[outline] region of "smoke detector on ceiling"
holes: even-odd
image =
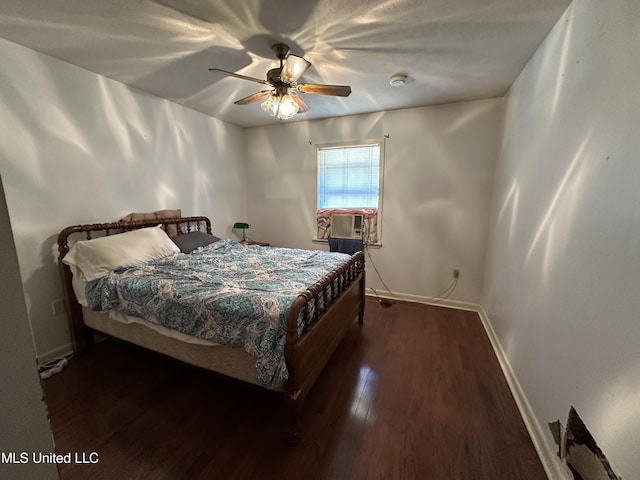
[[[401,86],[405,83],[407,79],[407,75],[401,74],[394,74],[390,79],[389,83],[393,86]]]

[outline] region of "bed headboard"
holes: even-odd
[[[211,235],[211,223],[208,217],[202,216],[192,216],[188,217],[180,217],[130,221],[121,221],[108,223],[75,225],[64,228],[58,236],[58,260],[63,292],[63,300],[70,327],[70,332],[75,353],[86,349],[88,340],[91,336],[87,335],[82,316],[82,308],[76,298],[72,285],[72,274],[68,265],[64,264],[62,260],[69,251],[69,244],[71,235],[78,236],[77,240],[91,239],[93,235],[100,236],[116,234],[137,229],[161,225],[166,232],[168,226],[175,226],[178,235],[193,231],[205,231]]]

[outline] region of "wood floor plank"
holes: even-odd
[[[100,342],[92,354],[73,359],[62,373],[43,381],[57,452],[98,452],[99,464],[59,465],[62,479],[246,479],[407,479],[477,479],[540,480],[546,477],[477,314],[472,312],[398,301],[387,309],[368,297],[364,326],[354,323],[308,397],[303,410],[301,443],[293,449],[286,444],[286,417],[279,395],[206,373],[122,343],[111,341]]]

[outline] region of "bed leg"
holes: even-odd
[[[301,397],[293,398],[287,394],[286,399],[286,406],[289,423],[288,442],[291,446],[297,446],[300,440],[300,421],[302,409],[302,401]]]
[[[363,325],[364,317],[365,303],[364,288],[361,297],[361,303],[360,308],[358,314],[358,325]]]
[[[366,278],[364,270],[362,273],[362,277],[360,281],[360,302],[361,300],[360,309],[358,315],[358,325],[363,325],[366,296]]]
[[[74,352],[79,355],[92,351],[94,347],[94,336],[92,331],[87,328],[83,326],[77,334],[72,340]]]
[[[300,433],[298,427],[292,427],[289,433],[288,440],[289,445],[293,447],[297,446],[300,440]]]
[[[93,332],[87,328],[85,328],[84,338],[85,348],[86,351],[91,351],[94,349],[95,343],[95,338]]]

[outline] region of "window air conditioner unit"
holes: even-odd
[[[331,232],[330,236],[334,238],[361,239],[363,238],[363,214],[331,214]]]

